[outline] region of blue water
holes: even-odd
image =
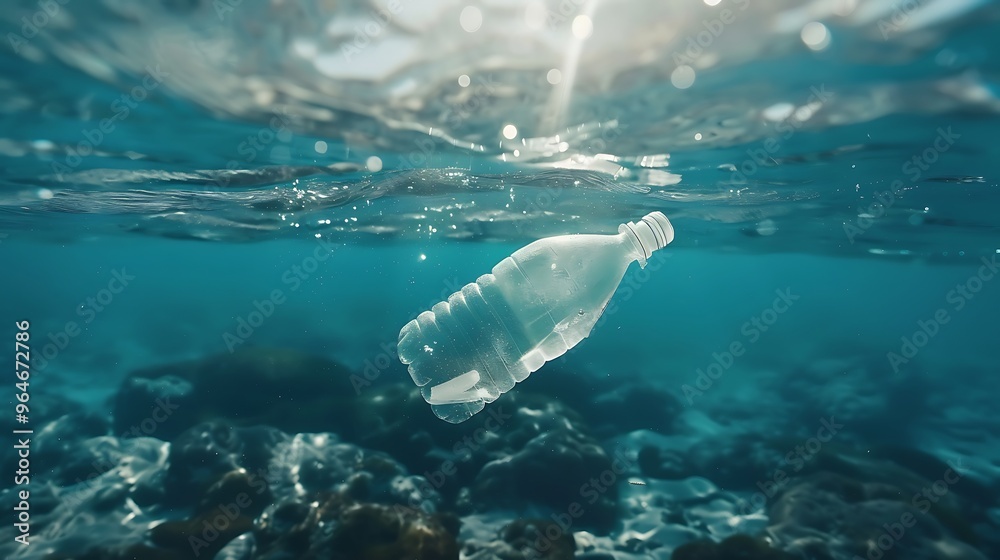
[[[3,418],[0,551],[9,558],[764,558],[1000,558],[1000,425],[996,418],[1000,292],[1000,170],[994,146],[1000,111],[999,3],[985,1],[853,2],[526,2],[464,6],[439,3],[118,2],[14,2],[0,18],[6,49],[0,49],[0,311],[9,340],[29,321],[31,385],[19,389],[10,374]],[[642,270],[634,264],[590,337],[465,423],[453,426],[436,419],[394,353],[400,327],[532,240],[566,233],[605,233],[656,209],[670,217],[677,237]],[[17,429],[31,429],[30,475],[17,476]],[[29,392],[27,422],[15,422],[17,394]]]

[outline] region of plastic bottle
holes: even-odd
[[[635,223],[620,224],[617,235],[567,235],[541,239],[521,248],[495,266],[490,274],[485,274],[408,323],[400,331],[398,354],[436,415],[447,422],[458,423],[467,420],[548,361],[557,358],[588,336],[622,279],[628,266],[637,259],[643,268],[652,252],[669,244],[675,238],[671,223],[661,212],[652,212]]]

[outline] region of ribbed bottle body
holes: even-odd
[[[491,274],[484,275],[410,322],[401,330],[398,351],[401,361],[408,365],[411,376],[438,417],[454,423],[468,419],[547,362],[560,356],[588,335],[620,281],[626,267],[633,258],[621,236],[580,235],[539,241],[521,249],[495,266]]]
[[[661,212],[650,212],[639,221],[621,224],[618,235],[565,235],[538,240],[520,249],[478,279],[406,324],[400,332],[398,355],[437,416],[452,423],[464,422],[547,362],[558,357],[587,337],[603,312],[631,262],[638,261],[643,268],[651,254],[674,240],[673,226]]]
[[[485,404],[493,401],[531,373],[521,359],[535,345],[499,288],[494,274],[486,274],[450,296],[447,301],[438,303],[405,326],[400,333],[398,351],[401,361],[408,365],[411,376],[438,417],[453,423],[462,422],[483,409]]]

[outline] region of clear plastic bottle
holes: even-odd
[[[637,259],[643,268],[652,252],[669,244],[675,235],[668,219],[661,212],[652,212],[636,223],[620,224],[618,235],[567,235],[540,239],[520,249],[494,267],[491,274],[485,274],[408,323],[400,332],[398,354],[438,418],[453,423],[466,421],[550,360],[557,358],[588,336],[622,279],[628,266]]]

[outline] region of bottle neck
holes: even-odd
[[[643,217],[639,222],[628,222],[620,225],[618,234],[624,234],[634,247],[636,258],[639,262],[641,267],[645,267],[653,252],[664,247],[673,241],[674,235],[673,228],[666,216],[659,212],[653,212]]]

